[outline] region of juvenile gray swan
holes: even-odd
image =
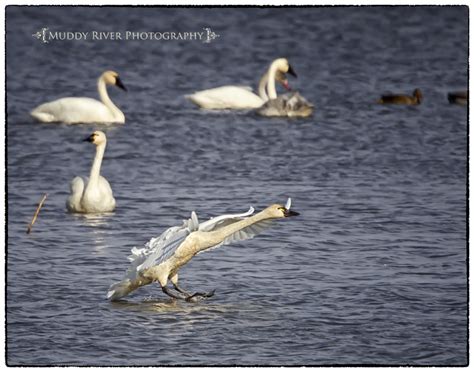
[[[254,215],[252,206],[247,212],[241,214],[223,215],[215,217],[200,224],[196,213],[192,211],[190,220],[184,220],[182,225],[169,228],[158,237],[151,239],[144,247],[139,249],[135,247],[131,250],[132,255],[127,258],[132,262],[123,280],[110,286],[107,297],[111,301],[119,300],[141,286],[157,282],[164,293],[173,298],[185,300],[189,302],[195,302],[212,296],[214,291],[197,293],[192,294],[178,285],[178,270],[187,263],[197,254],[231,243],[252,238],[269,226],[272,220],[294,216],[299,214],[291,210],[291,199],[289,198],[285,206],[275,204]],[[175,292],[167,287],[168,280],[172,282]]]
[[[260,116],[275,117],[307,117],[313,114],[314,106],[310,103],[302,96],[297,92],[292,92],[277,97],[268,101],[256,111]]]

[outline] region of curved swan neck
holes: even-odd
[[[99,181],[101,165],[105,150],[106,146],[106,142],[104,142],[96,146],[96,153],[91,169],[89,179],[89,184],[95,184]]]
[[[266,91],[266,87],[268,80],[268,70],[261,78],[259,82],[258,89],[258,93],[260,97],[264,102],[268,101],[268,97]]]
[[[269,68],[269,69],[267,73],[268,76],[267,91],[269,99],[276,99],[277,95],[275,83],[275,78],[278,67],[275,63],[272,63]]]
[[[204,250],[215,245],[219,244],[223,241],[228,237],[237,232],[263,220],[274,218],[268,215],[267,210],[264,210],[250,217],[246,218],[242,220],[208,233],[207,241],[201,249]]]
[[[107,92],[106,84],[104,79],[102,75],[98,80],[97,85],[100,98],[103,104],[110,110],[114,117],[120,118],[123,114],[120,110],[112,101],[109,97],[108,93]]]

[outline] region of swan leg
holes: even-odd
[[[169,296],[173,298],[177,299],[188,300],[186,299],[190,296],[187,296],[181,293],[176,293],[176,294],[168,288],[166,286],[162,286],[162,291]]]
[[[174,276],[170,278],[171,283],[172,283],[175,290],[186,297],[184,299],[188,302],[192,302],[194,303],[213,296],[215,292],[215,290],[213,290],[209,292],[197,292],[191,295],[190,293],[178,285],[178,274],[175,274]],[[182,297],[179,298],[183,299]]]
[[[174,289],[180,293],[184,294],[187,297],[191,296],[191,294],[178,285],[178,274],[175,274],[174,276],[170,278],[171,283],[172,282]]]
[[[187,297],[191,296],[191,294],[187,291],[181,287],[176,283],[173,283],[173,286],[176,291],[182,294],[183,294]]]

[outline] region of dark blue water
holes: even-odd
[[[8,190],[7,289],[7,363],[11,365],[331,365],[336,364],[465,365],[467,361],[466,185],[467,177],[467,108],[448,104],[446,92],[467,88],[468,7],[235,8],[129,8],[7,7],[7,186]],[[109,303],[105,298],[109,285],[122,277],[128,265],[128,251],[180,222],[194,209],[201,218],[284,202],[289,195],[300,217],[276,222],[273,228],[252,239],[196,256],[180,273],[180,283],[191,291],[216,289],[215,297],[199,304],[169,301],[157,286],[145,286],[120,303]],[[195,91],[227,84],[255,85],[271,59],[286,56],[299,76],[290,83],[315,105],[314,117],[300,120],[262,118],[248,112],[202,112],[182,97]],[[111,87],[108,92],[127,117],[124,126],[39,124],[27,112],[42,102],[71,95],[96,97],[96,79],[105,68],[118,71],[129,93]],[[94,151],[91,145],[81,141],[95,129],[106,131],[109,140],[101,173],[111,182],[119,208],[109,216],[86,217],[67,214],[64,207],[72,177],[88,174]],[[56,41],[45,44],[31,36],[44,26],[54,31],[199,31],[208,26],[221,36],[209,44],[195,41]],[[411,93],[418,86],[425,96],[421,106],[382,106],[374,103],[381,94],[389,92]],[[30,236],[24,233],[42,193],[49,195]]]

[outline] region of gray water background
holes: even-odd
[[[467,88],[468,7],[337,7],[315,8],[153,8],[7,7],[7,210],[7,363],[11,365],[355,365],[463,365],[467,363],[467,274],[466,255],[467,108],[448,104],[446,92]],[[217,289],[214,298],[198,304],[173,303],[155,286],[143,287],[118,304],[104,299],[109,285],[121,279],[128,265],[128,251],[180,222],[194,209],[203,220],[219,214],[246,211],[250,204],[259,210],[274,202],[284,203],[289,195],[293,198],[293,208],[302,214],[297,218],[274,222],[274,226],[256,238],[197,256],[180,272],[180,283],[191,291]],[[248,112],[205,112],[185,100],[184,95],[202,89],[229,84],[254,86],[271,59],[287,56],[299,76],[289,83],[316,106],[312,119],[262,118]],[[109,93],[128,119],[124,126],[44,124],[35,122],[27,113],[39,103],[70,95],[96,97],[96,79],[105,68],[118,71],[129,93],[110,87]],[[112,184],[118,207],[112,215],[90,217],[67,214],[64,207],[72,177],[89,173],[94,147],[81,141],[95,129],[106,131],[109,140],[101,172]],[[208,45],[197,41],[67,41],[45,44],[31,36],[44,26],[56,31],[199,31],[208,26],[221,36]],[[394,92],[409,93],[418,86],[425,96],[421,106],[382,106],[374,103],[381,93]],[[49,195],[30,236],[24,233],[42,193]]]

